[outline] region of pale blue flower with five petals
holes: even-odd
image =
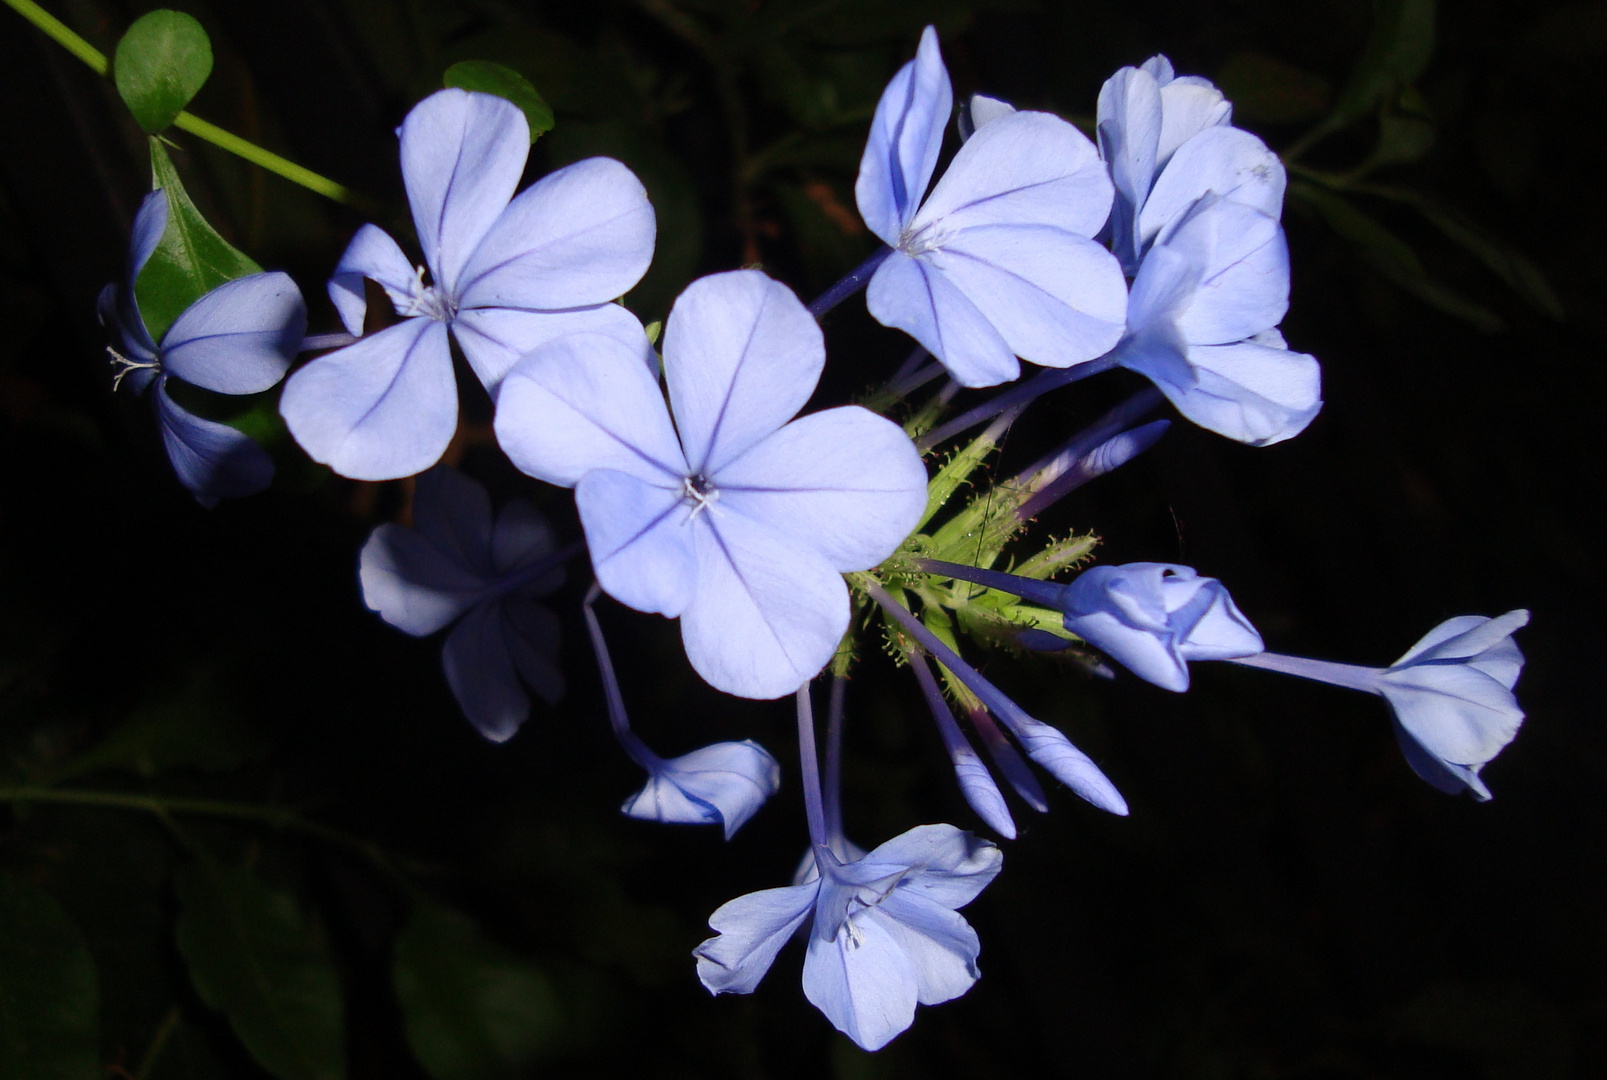
[[[195,416],[172,399],[167,383],[173,377],[216,393],[235,395],[261,393],[280,381],[297,351],[306,327],[306,310],[301,294],[289,276],[281,272],[260,273],[231,280],[201,296],[175,319],[159,344],[152,339],[134,295],[135,282],[159,244],[169,216],[166,194],[159,188],[145,197],[134,221],[126,282],[107,285],[98,298],[101,320],[117,329],[123,351],[111,350],[120,368],[116,383],[128,382],[136,392],[151,392],[166,451],[180,481],[203,506],[212,507],[222,497],[244,497],[267,488],[275,472],[270,458],[249,436],[231,426]]]
[[[915,58],[897,73],[880,98],[856,183],[856,201],[868,228],[891,248],[867,285],[867,309],[880,322],[906,331],[943,363],[956,382],[972,388],[997,384],[1019,376],[1018,357],[1046,367],[1065,368],[1100,357],[1120,339],[1127,288],[1117,261],[1091,237],[1100,231],[1110,212],[1113,186],[1092,144],[1069,123],[1041,112],[1009,112],[979,128],[963,145],[924,203],[952,106],[952,92],[933,28],[927,27]]]
[[[403,321],[311,362],[288,380],[280,408],[294,436],[311,457],[352,478],[376,480],[410,476],[439,459],[457,427],[457,395],[448,340],[449,329],[478,377],[491,392],[519,358],[545,341],[578,330],[609,334],[647,358],[650,349],[638,321],[613,301],[635,285],[647,268],[654,248],[655,217],[640,181],[622,164],[609,158],[591,158],[557,170],[513,198],[528,155],[528,126],[521,109],[498,97],[448,88],[417,104],[399,129],[403,177],[432,284],[424,284],[424,267],[414,269],[390,235],[369,224],[354,235],[329,284],[330,295],[349,332],[361,336],[365,317],[364,278],[382,285]]]
[[[587,333],[571,334],[537,349],[506,377],[499,393],[495,429],[500,444],[521,471],[554,484],[573,486],[598,582],[615,599],[638,610],[680,618],[683,640],[692,666],[715,688],[745,697],[772,698],[794,691],[828,663],[848,625],[850,604],[842,573],[871,568],[891,554],[916,526],[926,503],[926,474],[912,443],[897,425],[854,405],[791,419],[815,389],[825,358],[819,326],[788,288],[756,271],[736,271],[698,279],[676,300],[664,333],[664,370],[670,403],[639,355],[613,338]]]

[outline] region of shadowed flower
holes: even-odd
[[[403,179],[433,285],[424,284],[424,267],[412,268],[394,239],[371,224],[356,233],[329,283],[330,296],[351,334],[362,335],[366,307],[364,278],[381,284],[403,321],[309,363],[287,381],[280,412],[307,454],[345,476],[374,480],[412,475],[437,461],[457,427],[457,395],[448,340],[449,329],[478,377],[492,393],[517,359],[545,341],[577,329],[612,335],[645,361],[651,353],[639,322],[611,300],[633,287],[648,267],[654,247],[655,218],[641,183],[624,165],[609,158],[588,158],[552,173],[513,198],[529,151],[528,125],[520,108],[499,97],[448,88],[427,98],[411,111],[399,130]]]
[[[294,282],[283,272],[258,273],[226,282],[197,299],[174,320],[158,345],[150,336],[134,295],[135,282],[159,243],[167,223],[168,202],[160,188],[147,195],[135,217],[126,282],[104,287],[98,305],[102,321],[116,328],[123,351],[111,350],[119,371],[114,386],[127,382],[137,393],[150,391],[166,450],[180,482],[207,508],[223,497],[243,497],[267,488],[273,478],[273,463],[254,441],[234,427],[198,417],[181,407],[170,395],[167,383],[172,377],[216,393],[235,395],[260,393],[280,381],[299,347],[306,324],[305,304]]]
[[[865,1050],[877,1050],[912,1024],[916,1004],[932,1005],[961,996],[977,981],[980,945],[974,930],[956,911],[976,897],[998,874],[1003,856],[995,845],[948,825],[921,825],[883,844],[856,861],[842,862],[826,845],[815,845],[815,863],[824,873],[802,884],[747,894],[723,905],[709,919],[717,935],[694,949],[700,981],[713,993],[751,993],[768,971],[781,947],[804,925],[810,926],[802,981],[806,996],[837,1028]]]
[[[1235,662],[1374,693],[1384,697],[1392,711],[1397,739],[1412,769],[1438,790],[1453,794],[1466,789],[1482,802],[1492,797],[1478,772],[1512,740],[1525,717],[1512,692],[1525,660],[1510,635],[1528,623],[1530,613],[1520,608],[1497,618],[1462,616],[1446,620],[1427,634],[1390,667],[1380,669],[1267,653],[1237,658]]]
[[[926,504],[926,474],[913,445],[898,426],[856,405],[831,409],[788,422],[814,391],[825,359],[818,325],[789,289],[754,270],[700,278],[678,298],[666,324],[664,362],[670,409],[655,378],[632,349],[599,334],[573,334],[541,347],[509,374],[499,395],[495,427],[500,444],[520,470],[551,483],[573,487],[598,581],[606,592],[635,609],[680,618],[683,640],[693,667],[716,688],[745,697],[772,698],[795,690],[830,661],[848,624],[850,604],[842,573],[873,567],[894,551],[915,526]]]
[[[987,387],[1019,376],[1018,356],[1046,367],[1065,368],[1103,355],[1120,339],[1126,286],[1115,258],[1092,238],[1109,216],[1112,186],[1092,144],[1070,124],[1046,113],[998,110],[966,140],[923,205],[952,107],[952,92],[933,28],[926,28],[916,57],[896,74],[879,101],[855,188],[859,209],[870,230],[892,248],[867,285],[867,307],[875,319],[913,335],[962,386]]]
[[[527,685],[551,705],[561,697],[565,682],[556,661],[559,630],[556,615],[534,599],[555,590],[563,580],[563,563],[578,550],[556,551],[552,529],[538,511],[522,500],[513,501],[493,520],[489,497],[481,485],[448,467],[439,465],[418,477],[413,503],[413,528],[388,523],[375,529],[360,552],[359,576],[365,603],[390,624],[414,636],[424,636],[458,621],[443,647],[443,664],[448,682],[467,718],[484,737],[497,743],[511,738],[529,715]]]

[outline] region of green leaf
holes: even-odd
[[[152,339],[159,343],[173,321],[199,297],[228,281],[262,271],[259,265],[222,238],[193,205],[163,144],[153,137],[150,141],[153,188],[165,191],[170,214],[161,240],[135,285],[137,303]]]
[[[184,868],[175,881],[181,908],[176,929],[177,943],[201,1000],[226,1015],[233,1030],[258,1064],[281,1080],[340,1080],[343,1076],[343,1004],[335,972],[318,934],[302,919],[290,894],[270,889],[246,869],[201,863]]]
[[[1504,329],[1504,324],[1498,316],[1430,277],[1415,253],[1404,241],[1341,196],[1308,183],[1298,182],[1289,185],[1289,198],[1309,207],[1337,234],[1350,243],[1366,262],[1391,282],[1431,306],[1470,323],[1483,332],[1494,333]]]
[[[1362,56],[1356,65],[1327,123],[1330,128],[1338,128],[1372,113],[1379,104],[1391,98],[1421,75],[1433,53],[1435,33],[1435,0],[1375,0],[1373,26]]]
[[[96,971],[81,930],[50,894],[24,879],[0,872],[0,1075],[9,1080],[99,1080],[101,1070],[97,1052],[99,1003]]]
[[[262,732],[245,720],[238,709],[220,692],[207,672],[195,671],[179,686],[136,709],[130,717],[97,745],[65,763],[48,778],[52,784],[105,769],[129,770],[148,777],[174,767],[191,767],[210,772],[227,771],[264,755],[268,749]]]
[[[152,136],[168,127],[199,91],[212,71],[213,57],[208,36],[199,23],[187,13],[157,9],[136,20],[116,46],[113,71],[116,88],[143,131]]]
[[[1235,120],[1255,124],[1288,124],[1315,120],[1327,112],[1333,97],[1333,89],[1324,79],[1273,57],[1246,51],[1231,56],[1217,73],[1217,83],[1232,102]]]
[[[523,111],[528,122],[531,142],[554,127],[554,116],[551,108],[529,81],[516,71],[503,65],[483,60],[469,60],[453,64],[445,71],[443,86],[488,94],[504,98],[516,105]]]
[[[436,1080],[497,1080],[523,1074],[522,1068],[549,1048],[562,1029],[557,997],[544,973],[487,939],[467,917],[422,897],[416,899],[410,920],[396,942],[394,971],[397,996],[402,1008],[408,1041],[421,1065]]]

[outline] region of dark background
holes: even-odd
[[[722,901],[786,881],[804,845],[788,705],[726,699],[697,683],[668,624],[605,603],[604,616],[639,729],[664,754],[751,735],[788,768],[783,794],[727,846],[714,831],[652,827],[614,812],[640,779],[610,742],[578,612],[580,573],[557,596],[571,693],[503,747],[483,743],[460,717],[438,671],[439,640],[408,640],[362,609],[353,566],[364,535],[403,507],[407,485],[347,483],[307,464],[273,427],[271,401],[244,421],[270,441],[281,475],[269,493],[205,512],[172,479],[144,403],[113,395],[92,299],[121,270],[129,220],[147,186],[144,144],[110,88],[8,10],[0,13],[0,760],[5,780],[280,805],[375,844],[405,870],[403,885],[341,846],[260,825],[185,819],[181,839],[141,813],[40,805],[0,818],[0,866],[42,884],[82,926],[100,974],[102,1060],[131,1072],[174,1009],[180,1021],[148,1077],[265,1077],[193,988],[172,942],[173,874],[199,847],[284,889],[323,935],[341,979],[349,1076],[421,1077],[391,983],[391,948],[416,889],[458,910],[551,991],[528,1075],[797,1076],[1554,1077],[1599,1075],[1607,1060],[1600,674],[1602,584],[1594,505],[1602,485],[1601,63],[1607,54],[1607,3],[1461,2],[1441,10],[1436,54],[1417,83],[1436,131],[1427,157],[1378,170],[1376,180],[1431,195],[1536,262],[1566,316],[1553,320],[1405,208],[1358,197],[1472,313],[1458,318],[1390,282],[1376,259],[1292,201],[1285,215],[1294,270],[1288,341],[1323,360],[1325,410],[1299,439],[1253,450],[1178,423],[1155,451],[1055,508],[1044,529],[1097,531],[1102,559],[1182,561],[1223,579],[1274,650],[1382,666],[1445,617],[1529,608],[1520,736],[1485,772],[1494,802],[1440,796],[1405,767],[1377,699],[1225,665],[1199,665],[1187,696],[996,656],[987,670],[1100,762],[1134,808],[1117,821],[1058,791],[1048,817],[1021,807],[1003,875],[965,914],[982,936],[984,978],[962,1001],[920,1011],[911,1030],[875,1057],[853,1049],[801,997],[795,946],[751,998],[709,998],[687,956]],[[872,248],[853,211],[852,182],[871,106],[928,21],[937,21],[958,96],[977,90],[1085,120],[1107,75],[1152,54],[1246,90],[1235,119],[1281,150],[1311,127],[1362,52],[1373,17],[1363,0],[1076,3],[556,3],[232,1],[186,6],[211,32],[219,63],[192,110],[382,201],[384,225],[407,236],[392,129],[454,59],[493,58],[522,70],[556,107],[557,129],[535,145],[528,178],[593,152],[620,156],[644,177],[659,213],[659,258],[630,303],[655,320],[690,277],[755,261],[810,297]],[[848,831],[868,846],[925,820],[981,828],[959,798],[913,684],[870,650],[849,697]],[[337,328],[321,284],[360,216],[173,132],[195,201],[237,245],[302,282],[318,332]],[[886,375],[904,348],[854,301],[826,322],[831,361],[820,401],[838,401]],[[1000,468],[1022,465],[1135,385],[1118,373],[1041,402],[1009,437]],[[578,537],[569,497],[516,475],[489,442],[486,402],[471,398],[454,458],[502,497],[528,496]],[[105,51],[144,6],[73,0],[46,6]],[[1367,157],[1377,126],[1369,119],[1319,144],[1302,161],[1341,173]],[[156,719],[178,731],[136,753],[91,755],[126,725]]]

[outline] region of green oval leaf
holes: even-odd
[[[99,1000],[96,971],[80,928],[50,895],[32,883],[9,874],[0,874],[0,1075],[10,1080],[99,1080],[101,1071],[97,1053]]]
[[[212,69],[213,59],[209,38],[199,22],[186,13],[161,9],[144,15],[133,23],[116,46],[113,69],[116,88],[145,133],[153,135],[169,127],[204,84]]]
[[[319,936],[301,917],[290,894],[271,890],[246,869],[199,863],[181,870],[175,883],[181,907],[176,929],[177,942],[201,1000],[226,1015],[232,1028],[257,1063],[280,1080],[340,1080],[343,1076],[343,1004],[335,971]]]
[[[554,128],[554,118],[551,108],[528,80],[511,68],[490,61],[470,60],[453,64],[446,71],[442,82],[445,87],[485,93],[504,98],[516,105],[524,112],[529,126],[529,136],[532,144],[540,135]]]
[[[1362,56],[1355,65],[1328,121],[1332,128],[1341,127],[1371,113],[1377,106],[1417,79],[1425,69],[1435,48],[1436,0],[1374,0],[1373,26]]]
[[[541,971],[484,937],[467,917],[420,897],[396,945],[394,973],[397,996],[403,1011],[408,1041],[421,1065],[436,1080],[495,1080],[525,1074],[522,1068],[548,1048],[560,1030],[558,1002],[551,985]]]
[[[193,205],[163,144],[151,137],[152,187],[165,191],[169,209],[168,223],[159,244],[135,285],[136,300],[152,339],[159,343],[173,321],[199,297],[229,280],[261,272],[260,265],[225,241]]]

